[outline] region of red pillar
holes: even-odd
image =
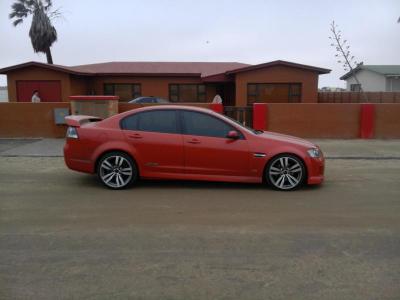
[[[375,105],[371,103],[363,103],[362,105],[361,103],[360,116],[360,138],[365,139],[369,139],[373,138],[374,134],[375,109]]]
[[[267,130],[268,128],[267,122],[268,120],[268,105],[265,103],[254,103],[253,106],[253,129],[260,130]]]
[[[223,104],[217,103],[210,103],[210,104],[209,108],[215,112],[222,114],[223,114]]]

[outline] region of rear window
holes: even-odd
[[[137,130],[138,119],[138,115],[140,114],[135,114],[131,115],[122,119],[121,124],[121,128],[127,130]]]
[[[158,111],[153,111],[137,113],[127,117],[122,120],[121,125],[122,129],[128,130],[141,131],[155,132],[166,133],[178,133],[177,119],[177,115],[176,111],[172,110],[156,110]]]

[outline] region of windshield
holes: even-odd
[[[265,131],[260,130],[256,130],[252,128],[242,124],[242,123],[226,115],[223,116],[230,120],[234,122],[242,128],[247,130],[255,134],[260,134],[264,132]]]

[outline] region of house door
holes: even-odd
[[[234,106],[235,104],[235,85],[232,83],[221,83],[216,85],[216,94],[219,94],[223,100],[223,104],[229,106]]]
[[[39,96],[42,102],[62,102],[61,93],[61,81],[44,81],[24,80],[21,81],[17,81],[17,102],[31,102],[32,95],[35,90],[39,91]]]

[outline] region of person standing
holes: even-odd
[[[216,95],[213,99],[212,103],[217,104],[222,104],[222,99],[220,95],[216,94]]]
[[[39,91],[38,90],[34,90],[31,100],[32,103],[37,103],[41,102],[41,99],[39,95]]]

